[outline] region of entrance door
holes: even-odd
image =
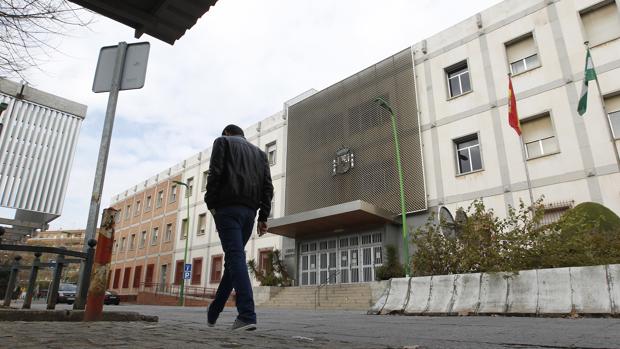
[[[167,264],[165,264],[161,266],[160,279],[159,286],[160,284],[160,291],[161,291],[165,290],[167,279]]]

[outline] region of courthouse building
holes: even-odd
[[[374,281],[374,269],[383,262],[385,245],[396,245],[402,253],[399,188],[389,114],[374,101],[378,97],[385,99],[396,113],[404,175],[407,218],[409,227],[424,224],[429,214],[443,207],[452,212],[480,198],[501,217],[509,207],[543,196],[550,217],[584,201],[598,202],[620,213],[620,179],[617,143],[620,133],[620,9],[617,0],[507,0],[320,91],[312,90],[284,104],[283,110],[246,129],[247,138],[269,154],[275,190],[270,234],[260,237],[253,235],[246,248],[247,256],[263,265],[267,250],[281,249],[296,285],[308,286],[326,283],[353,283]],[[211,149],[206,150],[112,198],[112,205],[124,211],[116,234],[113,287],[126,294],[142,282],[177,283],[181,278],[185,242],[181,234],[187,209],[184,196],[190,196],[189,263],[193,263],[192,285],[215,288],[222,273],[222,251],[211,216],[202,200]],[[590,81],[587,112],[581,117],[577,111],[584,75],[587,40],[601,87]],[[508,78],[511,73],[524,144],[508,123]],[[162,190],[166,193],[175,192],[175,201],[158,214],[147,211]],[[169,241],[155,249],[140,242],[160,239],[163,230]],[[175,178],[191,184],[188,192],[171,183]],[[152,264],[152,277],[141,274]]]

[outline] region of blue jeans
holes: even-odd
[[[234,287],[236,294],[236,305],[238,312],[238,319],[246,323],[256,323],[255,307],[253,297],[253,293],[246,262],[245,247],[252,233],[256,214],[256,210],[243,206],[231,206],[216,209],[214,217],[216,226],[224,252],[224,272],[214,299],[210,306],[208,316],[209,322],[215,323]]]

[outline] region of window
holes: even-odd
[[[207,187],[208,177],[208,171],[204,171],[202,174],[202,185],[201,189],[203,192],[206,191]]]
[[[191,197],[193,192],[193,177],[189,178],[188,177],[186,184],[187,182],[187,185],[185,195],[186,199],[187,197]]]
[[[272,218],[274,217],[275,205],[275,198],[276,197],[272,198],[271,203],[271,207],[268,218]]]
[[[222,261],[223,259],[221,255],[217,256],[212,256],[211,268],[210,283],[219,283],[221,279],[222,275]]]
[[[187,219],[183,219],[182,221],[180,235],[180,240],[184,240],[186,238],[187,234],[188,223]]]
[[[459,96],[471,91],[471,85],[469,72],[468,68],[467,61],[463,61],[445,69],[447,79],[448,87],[449,97],[452,98]]]
[[[134,250],[135,248],[135,242],[136,234],[131,234],[130,239],[129,246],[129,250]]]
[[[198,218],[197,235],[203,235],[205,234],[206,224],[206,213],[205,213],[198,215]]]
[[[123,279],[122,288],[129,288],[130,275],[131,271],[131,267],[126,267],[124,270]]]
[[[172,224],[170,223],[166,225],[165,235],[164,240],[166,242],[171,241],[172,229]]]
[[[541,226],[552,224],[558,221],[562,216],[566,212],[573,207],[575,201],[571,201],[557,202],[545,204],[543,208],[544,212],[543,216],[540,222]]]
[[[202,264],[203,258],[194,258],[192,261],[192,267],[191,284],[194,285],[199,285],[201,282],[202,268]]]
[[[157,243],[158,239],[158,227],[154,227],[152,230],[151,243],[153,245],[155,245]]]
[[[120,251],[124,251],[126,248],[126,237],[122,237],[121,242]]]
[[[176,285],[180,285],[183,279],[184,265],[184,261],[182,260],[178,260],[177,259],[176,264],[174,279],[174,284]]]
[[[521,122],[522,135],[527,159],[535,158],[559,152],[558,142],[555,136],[550,116],[549,114],[544,114],[544,115],[528,119]]]
[[[272,267],[271,258],[270,259],[270,254],[272,251],[271,247],[270,249],[260,250],[259,253],[259,259],[258,257],[259,264],[258,266],[260,271],[270,272]]]
[[[276,146],[276,142],[275,141],[266,145],[265,151],[267,155],[268,161],[270,166],[272,166],[276,164],[276,150],[277,150]]]
[[[136,266],[134,272],[133,284],[133,288],[139,288],[140,286],[142,266]]]
[[[532,33],[512,41],[506,44],[506,52],[511,73],[514,75],[520,74],[520,73],[540,67],[540,62],[538,56],[537,48]]]
[[[121,270],[122,269],[119,268],[115,269],[113,285],[112,288],[117,289],[119,288],[119,284],[120,278]]]
[[[620,13],[615,1],[610,0],[608,1],[604,1],[594,6],[580,12],[581,19],[583,24],[585,35],[585,40],[589,41],[591,47],[616,39],[620,37]]]
[[[620,139],[620,95],[616,95],[611,97],[605,98],[605,105],[606,109],[609,114],[609,121],[612,127],[612,131],[615,139]]]
[[[114,253],[118,252],[118,246],[119,248],[118,240],[115,239],[113,243],[113,249]]]
[[[162,190],[157,193],[156,204],[156,208],[160,208],[161,207],[163,203],[164,191]]]
[[[174,184],[172,185],[171,186],[169,196],[169,202],[171,203],[176,201],[177,193],[177,186],[178,185]]]
[[[125,219],[128,219],[130,217],[131,209],[131,205],[127,205],[126,207],[125,214]]]
[[[152,202],[152,198],[150,195],[146,197],[145,211],[149,211],[151,208]]]
[[[458,174],[464,174],[480,170],[482,169],[482,165],[479,141],[477,134],[473,134],[454,141],[456,150],[456,157],[458,172]]]
[[[154,265],[155,264],[148,264],[146,270],[145,280],[145,284],[149,286],[153,283]]]
[[[136,202],[136,207],[135,205],[134,215],[136,216],[140,214],[141,206],[141,201],[139,200],[137,201]]]
[[[146,231],[142,231],[140,236],[139,247],[140,248],[144,248],[146,240],[147,234],[147,232]]]

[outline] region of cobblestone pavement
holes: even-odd
[[[620,348],[620,319],[588,318],[565,319],[560,318],[504,317],[425,317],[403,316],[370,316],[358,311],[307,311],[258,308],[259,331],[233,334],[228,329],[236,314],[235,308],[226,308],[215,327],[210,329],[206,325],[205,308],[121,305],[104,307],[106,311],[135,311],[148,315],[159,315],[159,323],[120,322],[82,323],[56,323],[44,322],[36,323],[0,322],[0,348],[247,348],[443,348],[588,348],[592,349],[611,348]]]

